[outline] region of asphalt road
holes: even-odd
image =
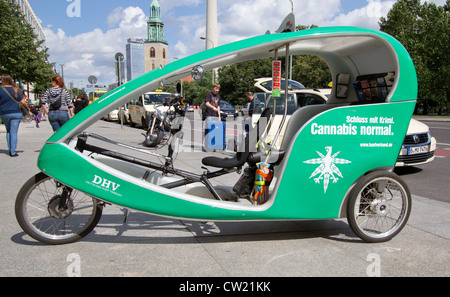
[[[435,160],[432,162],[424,165],[409,167],[398,168],[394,171],[401,176],[407,183],[412,193],[412,194],[428,198],[439,201],[450,203],[450,121],[426,121],[416,118],[429,126],[431,133],[437,140],[437,148],[435,154]]]

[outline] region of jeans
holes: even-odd
[[[15,155],[16,153],[17,146],[18,140],[18,133],[19,127],[22,117],[23,117],[21,113],[11,113],[13,114],[9,114],[1,115],[2,121],[4,122],[7,133],[6,134],[7,143],[10,155]]]
[[[53,129],[53,131],[56,131],[64,124],[70,119],[69,115],[67,111],[62,111],[56,110],[58,111],[51,110],[48,115],[48,119]]]

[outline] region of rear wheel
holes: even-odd
[[[347,214],[349,225],[358,237],[368,242],[384,242],[390,240],[400,232],[406,224],[410,214],[411,208],[411,195],[406,183],[395,174],[388,172],[374,172],[360,179],[350,193],[349,200],[347,206]]]
[[[43,243],[56,245],[75,242],[90,233],[95,227],[101,218],[103,207],[98,200],[74,189],[70,188],[41,172],[30,179],[25,183],[19,192],[16,199],[15,210],[17,220],[19,224],[26,233],[33,238]]]

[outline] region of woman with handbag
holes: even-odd
[[[73,110],[72,101],[68,92],[64,88],[65,84],[63,79],[59,76],[52,77],[52,87],[45,92],[43,97],[41,101],[41,105],[45,111],[48,115],[48,119],[52,127],[54,132],[55,132],[65,123],[73,116]]]
[[[10,157],[17,157],[18,155],[16,151],[17,147],[19,126],[23,115],[19,106],[21,103],[27,109],[29,114],[32,115],[29,111],[29,108],[22,94],[16,86],[12,79],[10,75],[6,74],[1,75],[2,86],[0,89],[0,116],[5,126],[7,132],[6,136],[9,153]]]

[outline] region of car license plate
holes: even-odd
[[[424,146],[412,147],[408,148],[408,155],[418,154],[421,153],[425,153],[429,152],[429,146],[427,145],[428,146]]]

